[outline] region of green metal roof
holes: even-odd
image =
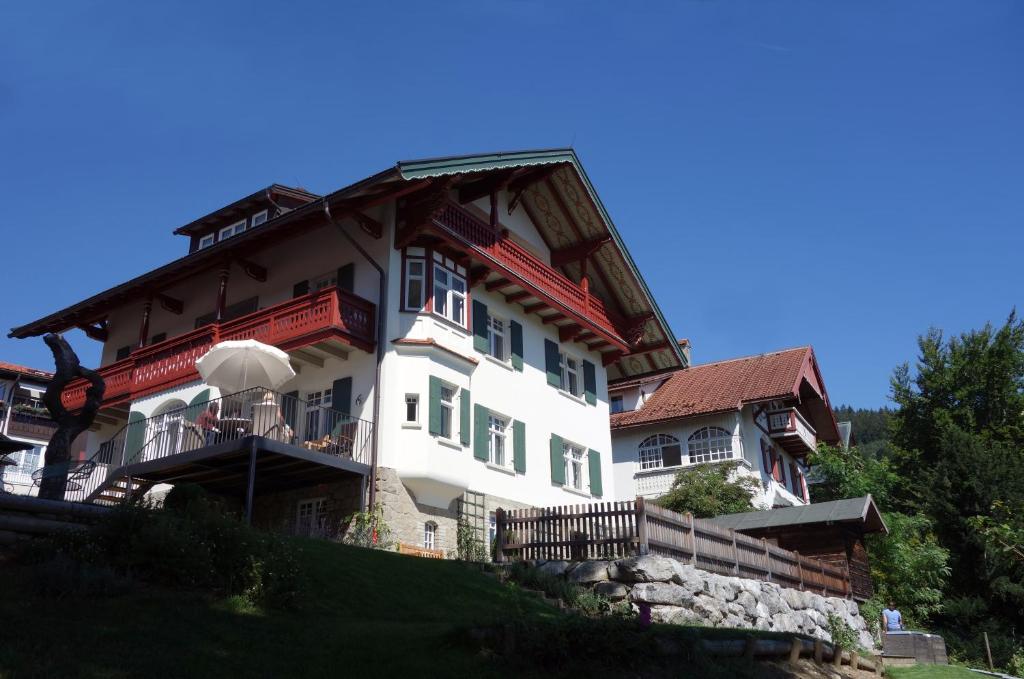
[[[742,532],[815,524],[833,524],[837,523],[862,524],[865,532],[889,532],[881,515],[871,496],[867,496],[827,502],[718,516],[708,520],[720,526]]]

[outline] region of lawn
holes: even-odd
[[[243,600],[136,585],[126,593],[110,597],[45,596],[33,593],[27,571],[0,566],[0,679],[31,677],[110,679],[126,677],[372,677],[417,676],[473,678],[501,677],[622,676],[622,663],[638,665],[625,674],[638,677],[782,677],[789,673],[756,663],[710,659],[693,650],[696,639],[750,635],[777,636],[772,633],[658,626],[644,634],[631,624],[603,627],[593,622],[578,621],[583,627],[564,627],[571,619],[532,595],[497,582],[475,567],[457,562],[424,559],[312,540],[296,540],[305,580],[301,599],[293,610],[260,610]],[[485,653],[466,641],[466,629],[506,621],[511,616],[526,623],[519,647],[535,649],[510,658]],[[672,636],[692,650],[670,660],[650,651],[609,653],[610,649],[648,648],[644,640],[653,633]],[[558,671],[550,671],[551,659],[573,658]]]
[[[892,667],[887,670],[892,679],[979,679],[985,675],[978,674],[962,667],[949,665],[917,665],[909,667]]]

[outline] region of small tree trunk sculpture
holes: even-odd
[[[57,427],[48,444],[45,455],[44,467],[69,463],[71,445],[75,438],[90,427],[101,404],[105,390],[105,382],[96,371],[82,367],[77,356],[66,340],[56,334],[47,334],[43,338],[53,353],[56,368],[54,377],[45,391],[43,401]],[[85,406],[77,413],[71,413],[63,406],[61,395],[65,387],[75,379],[80,377],[89,381],[90,385],[86,391]],[[67,467],[63,473],[44,476],[40,483],[39,498],[60,500],[64,498],[67,482]]]

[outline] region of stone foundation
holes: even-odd
[[[322,537],[339,538],[347,527],[346,519],[361,508],[361,480],[358,476],[343,481],[306,486],[276,493],[260,494],[258,486],[253,502],[253,525],[259,528],[274,532],[290,534],[296,532],[298,504],[303,501],[321,498],[326,500],[325,508],[327,516]]]
[[[563,561],[537,561],[534,566],[544,572],[593,589],[597,593],[613,601],[629,600],[637,611],[642,604],[650,606],[652,620],[656,622],[767,630],[804,634],[831,642],[827,618],[829,612],[837,615],[858,633],[860,645],[872,650],[875,644],[855,601],[782,587],[778,584],[722,575],[700,570],[671,558],[651,555],[611,561],[589,561],[574,563]]]

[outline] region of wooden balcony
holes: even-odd
[[[340,343],[371,352],[375,346],[375,304],[346,291],[331,287],[301,296],[224,323],[214,323],[135,351],[127,358],[103,367],[99,371],[107,384],[103,406],[112,406],[199,379],[194,363],[217,342],[229,340],[254,339],[287,351],[327,343]],[[62,400],[68,409],[78,409],[84,405],[87,382],[78,379],[63,391]]]
[[[531,252],[503,234],[503,230],[492,226],[458,205],[448,202],[430,224],[431,230],[462,250],[466,250],[474,260],[481,262],[512,284],[522,289],[529,298],[540,300],[566,317],[569,321],[580,325],[621,351],[628,351],[629,345],[624,336],[626,322],[614,317],[602,300],[572,281]]]
[[[804,456],[816,450],[817,441],[815,430],[794,406],[793,407],[768,413],[768,420],[769,432],[773,439],[777,441],[782,448],[794,456]]]

